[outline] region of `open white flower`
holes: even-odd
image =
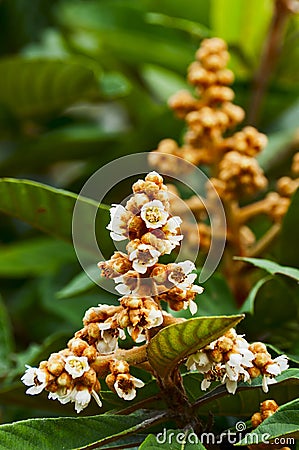
[[[125,400],[131,400],[135,398],[136,394],[136,388],[142,388],[144,385],[143,381],[131,375],[126,373],[127,374],[119,374],[114,385],[115,390],[119,397],[123,398]]]
[[[46,373],[42,370],[38,368],[32,367],[28,365],[26,365],[26,370],[24,374],[21,379],[21,380],[25,385],[30,387],[26,390],[26,394],[32,395],[36,395],[42,392],[46,385]]]
[[[211,381],[206,378],[204,378],[201,383],[201,390],[205,391],[206,390],[210,387],[211,383]]]
[[[110,210],[110,218],[111,216],[110,222],[106,228],[110,231],[110,235],[113,240],[117,241],[121,241],[127,239],[127,225],[129,221],[133,216],[131,212],[126,210],[123,205],[117,204],[113,204]]]
[[[274,359],[266,366],[264,376],[263,374],[262,387],[263,390],[266,394],[268,391],[268,385],[276,383],[276,381],[274,377],[280,374],[289,367],[288,362],[287,356],[285,355],[280,355]]]
[[[180,243],[184,236],[179,234],[178,235],[178,231],[182,222],[182,219],[178,216],[174,216],[169,219],[163,227],[162,230],[164,234],[164,240],[168,241],[169,250],[164,252],[166,253],[164,254],[170,254],[173,249],[177,246],[181,244]]]
[[[276,376],[280,374],[289,367],[288,362],[287,356],[285,355],[281,355],[274,359],[273,359],[271,363],[267,364],[266,369],[266,373],[267,373],[271,375]]]
[[[125,333],[121,328],[113,329],[111,327],[111,323],[108,321],[102,323],[98,323],[98,326],[101,331],[100,335],[102,339],[98,340],[96,347],[99,353],[103,354],[107,354],[112,353],[118,348],[118,338],[125,339]]]
[[[74,401],[74,390],[72,389],[60,388],[58,391],[54,392],[49,392],[48,397],[48,398],[53,400],[57,400],[62,404],[66,404],[66,403]]]
[[[275,378],[271,378],[271,377],[264,374],[262,380],[262,389],[264,393],[268,393],[269,390],[268,385],[273,384],[274,384],[278,381],[275,380]]]
[[[189,306],[189,308],[192,315],[194,315],[197,311],[198,308],[196,303],[194,300],[190,299],[185,301],[184,300],[184,305],[183,309],[187,310]],[[190,293],[202,294],[201,293],[205,290],[201,286],[193,285],[187,290],[185,290],[186,294],[189,292]]]
[[[182,289],[187,289],[193,284],[197,277],[197,274],[190,273],[195,269],[195,264],[191,261],[188,260],[183,262],[177,263],[171,265],[171,270],[168,276],[168,280],[176,286]]]
[[[90,369],[88,362],[88,358],[83,356],[82,357],[74,356],[76,355],[72,355],[64,358],[65,362],[65,370],[71,375],[73,379],[80,377],[86,372]]]
[[[169,214],[165,209],[161,201],[157,200],[153,200],[143,205],[141,209],[141,217],[145,223],[146,227],[150,229],[154,229],[159,228],[166,224]]]
[[[212,364],[209,359],[207,355],[204,351],[199,351],[189,356],[186,362],[187,368],[187,369],[192,371],[197,370],[201,373],[209,372],[208,371],[212,369]]]
[[[163,316],[162,311],[158,309],[152,308],[149,313],[146,319],[147,319],[147,323],[146,328],[148,329],[159,326],[163,323]]]
[[[81,390],[74,389],[74,395],[75,409],[77,413],[80,413],[83,409],[87,407],[91,399],[91,395],[88,389],[86,388]]]
[[[129,258],[132,262],[133,268],[137,272],[142,274],[146,273],[148,267],[151,267],[158,262],[158,259],[160,255],[160,252],[150,245],[144,244],[139,244],[137,249],[130,253]]]

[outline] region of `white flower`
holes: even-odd
[[[153,200],[143,205],[141,209],[141,217],[145,223],[146,227],[150,229],[155,229],[160,227],[166,224],[169,214],[165,209],[161,201],[157,200]]]
[[[288,360],[286,355],[281,355],[274,359],[273,359],[271,363],[266,366],[266,372],[271,375],[275,375],[273,376],[279,375],[282,371],[286,370],[289,366],[288,364]]]
[[[287,356],[285,355],[281,355],[274,359],[268,364],[266,366],[265,372],[263,376],[262,384],[262,388],[265,393],[267,393],[269,389],[268,388],[268,384],[273,384],[277,382],[274,377],[280,374],[289,367],[288,362]]]
[[[113,204],[110,210],[110,215],[111,217],[110,222],[106,228],[110,231],[110,235],[113,240],[117,241],[121,241],[127,239],[126,230],[127,232],[127,226],[129,219],[134,215],[125,209],[122,205],[118,204]]]
[[[134,377],[129,374],[121,374],[117,376],[117,379],[114,385],[115,390],[119,397],[123,398],[125,400],[131,400],[135,398],[136,394],[136,389],[134,388],[140,388],[144,386],[144,383],[139,379]]]
[[[130,261],[133,261],[133,269],[137,272],[142,274],[146,273],[148,267],[151,267],[158,262],[158,259],[160,255],[160,252],[150,245],[144,244],[140,244],[137,249],[132,252],[129,256]]]
[[[65,365],[65,370],[71,375],[73,379],[80,377],[86,372],[89,370],[88,358],[83,356],[79,357],[74,355],[69,356],[64,358],[66,364]]]
[[[146,329],[147,327],[147,329],[159,326],[163,323],[163,316],[162,311],[158,309],[152,308],[149,313],[146,319],[147,321]]]
[[[165,251],[165,254],[170,254],[173,249],[181,243],[179,242],[183,239],[183,235],[179,235],[178,233],[178,229],[180,226],[182,222],[181,218],[178,216],[174,216],[169,219],[163,227],[162,230],[164,234],[164,240],[168,241],[168,250]]]
[[[74,395],[75,409],[77,413],[80,413],[83,409],[87,407],[91,399],[91,395],[88,390],[87,388],[79,391],[75,389]]]
[[[46,385],[46,373],[42,370],[38,368],[32,367],[28,365],[24,366],[27,368],[24,374],[21,379],[21,381],[27,386],[31,386],[26,390],[26,394],[32,395],[36,395],[42,392]]]
[[[66,404],[66,403],[74,401],[73,399],[74,395],[74,391],[75,390],[71,389],[62,388],[57,391],[53,393],[54,392],[50,392],[48,396],[48,398],[53,400],[57,400],[62,404]]]
[[[199,351],[189,356],[186,362],[187,368],[189,370],[194,371],[192,370],[197,370],[201,373],[203,373],[207,372],[212,368],[212,364],[209,359],[207,355],[204,351]]]
[[[171,271],[168,276],[168,280],[176,286],[182,289],[187,289],[193,284],[197,277],[197,274],[190,274],[195,268],[194,263],[188,260],[183,262],[172,265]]]
[[[124,278],[125,277],[121,276],[114,279],[114,280],[116,284],[119,283],[115,288],[118,293],[124,296],[124,295],[128,295],[128,294],[132,293],[132,292],[129,286],[124,283]]]
[[[183,309],[185,310],[189,307],[191,314],[194,315],[197,311],[197,306],[196,302],[191,299],[189,300],[184,301],[184,304]],[[201,294],[204,290],[201,286],[193,285],[195,286],[191,286],[188,290],[185,290],[185,294],[194,292],[197,294]]]
[[[75,403],[75,410],[79,413],[86,407],[87,407],[91,399],[91,394],[93,397],[100,408],[102,405],[101,401],[97,393],[93,389],[92,393],[90,394],[87,388],[79,390],[75,387],[70,389],[62,388],[55,392],[54,393],[50,392],[47,398],[54,400],[58,400],[61,404],[65,404],[69,402]]]
[[[205,391],[206,390],[210,387],[211,383],[211,381],[205,378],[204,378],[201,383],[201,390]]]
[[[275,380],[275,378],[272,378],[266,375],[263,375],[262,384],[262,390],[266,393],[268,393],[269,390],[268,385],[273,384],[274,384],[278,381]]]
[[[116,329],[111,329],[111,323],[108,322],[98,323],[98,326],[101,331],[100,335],[101,339],[98,341],[96,346],[99,353],[103,354],[107,354],[112,353],[118,348],[118,337],[125,340],[125,334],[123,330],[118,328]]]

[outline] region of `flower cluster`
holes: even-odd
[[[222,267],[222,270],[237,301],[241,304],[249,293],[250,282],[239,274],[242,269],[242,263],[233,261],[233,256],[247,256],[251,257],[262,256],[280,232],[280,225],[289,207],[292,195],[299,186],[299,178],[284,177],[278,180],[276,191],[268,193],[263,199],[250,204],[243,204],[267,188],[268,181],[256,158],[267,144],[267,137],[252,126],[246,126],[237,131],[233,129],[243,121],[245,114],[244,110],[233,103],[235,93],[230,86],[234,80],[234,75],[226,66],[229,59],[229,55],[226,43],[220,38],[203,39],[186,76],[192,89],[178,92],[170,98],[169,105],[177,116],[185,121],[186,127],[181,146],[172,139],[163,139],[149,155],[149,162],[153,168],[171,174],[188,173],[195,170],[195,166],[203,165],[209,176],[209,181],[206,186],[206,198],[205,202],[209,215],[191,198],[185,201],[197,220],[191,222],[189,212],[180,212],[182,208],[179,201],[173,201],[172,211],[183,218],[182,231],[185,238],[184,256],[188,257],[200,245],[202,252],[208,253],[211,246],[211,229],[209,216],[218,213],[213,198],[217,195],[221,198],[226,215],[226,244]],[[247,224],[251,219],[260,214],[268,215],[272,223],[267,231],[258,239]],[[299,174],[299,158],[297,153],[294,159],[292,170],[295,177]],[[181,193],[173,186],[167,186],[179,198]]]
[[[182,221],[179,216],[171,216],[168,189],[163,183],[163,178],[155,172],[151,172],[142,180],[137,181],[133,186],[133,195],[127,202],[125,206],[119,205],[114,205],[111,211],[111,220],[108,226],[112,238],[116,240],[129,240],[126,247],[127,253],[115,252],[111,259],[98,264],[103,276],[114,279],[117,291],[124,296],[119,300],[123,309],[119,314],[118,322],[123,327],[127,327],[129,333],[135,341],[139,342],[146,339],[145,334],[147,329],[161,325],[163,320],[160,304],[161,301],[168,302],[169,306],[176,311],[190,307],[192,314],[196,312],[197,306],[193,299],[204,290],[200,286],[194,285],[197,276],[193,272],[196,266],[190,260],[182,263],[159,264],[159,257],[165,254],[170,254],[173,249],[179,245],[183,237],[180,233],[180,226]]]
[[[198,307],[194,301],[196,295],[204,290],[200,287],[193,284],[198,276],[194,273],[195,265],[190,261],[179,263],[160,264],[158,260],[161,255],[168,254],[178,245],[183,237],[180,233],[181,219],[177,216],[171,216],[167,188],[163,183],[163,177],[152,171],[146,177],[133,185],[133,195],[125,206],[115,205],[110,210],[111,220],[108,226],[112,238],[118,241],[128,239],[127,253],[116,251],[110,260],[98,264],[103,276],[115,280],[116,290],[122,295],[117,306],[104,305],[88,308],[83,318],[83,328],[76,332],[65,348],[59,352],[51,354],[48,360],[41,362],[38,368],[28,366],[22,380],[28,388],[26,392],[31,395],[39,394],[44,390],[49,392],[48,397],[63,404],[70,402],[75,403],[76,412],[82,411],[89,403],[92,397],[101,406],[99,395],[101,389],[99,378],[104,378],[108,387],[124,400],[132,400],[136,395],[136,388],[143,387],[143,382],[130,374],[129,365],[122,357],[121,351],[118,347],[119,340],[126,339],[127,333],[137,344],[150,339],[149,330],[158,329],[169,316],[163,312],[160,304],[162,300],[168,302],[171,308],[178,310],[189,307],[193,314]]]
[[[188,358],[186,363],[188,370],[196,370],[203,374],[204,376],[201,386],[202,391],[210,387],[212,381],[219,381],[226,385],[228,392],[233,394],[236,392],[238,381],[249,382],[254,378],[262,375],[262,384],[264,392],[268,392],[268,385],[275,382],[275,377],[288,367],[287,358],[283,355],[273,359],[267,351],[266,346],[260,342],[256,342],[250,345],[243,336],[237,334],[235,330],[231,329],[227,333],[205,347]]]

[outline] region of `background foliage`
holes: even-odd
[[[86,179],[98,168],[121,155],[155,149],[160,139],[169,137],[179,140],[183,130],[183,123],[174,118],[166,103],[169,96],[181,88],[187,87],[184,76],[201,39],[210,35],[226,39],[232,56],[230,64],[235,73],[236,102],[248,111],[252,95],[252,84],[273,10],[272,0],[138,0],[34,0],[1,0],[0,5],[0,177],[0,207],[1,215],[0,270],[1,284],[0,321],[0,410],[2,423],[25,418],[74,414],[69,408],[46,400],[44,396],[32,398],[24,395],[24,388],[19,381],[25,363],[34,364],[62,346],[73,332],[80,327],[82,314],[90,306],[101,302],[112,303],[116,298],[90,283],[81,271],[71,244],[71,212],[78,192]],[[288,22],[278,61],[272,76],[263,102],[258,127],[269,135],[269,144],[259,159],[273,186],[278,177],[288,174],[292,155],[299,150],[298,130],[299,98],[299,17],[293,15]],[[299,345],[298,318],[298,283],[291,277],[264,264],[254,275],[257,282],[242,309],[246,316],[239,329],[246,332],[248,340],[260,339],[272,345],[274,353],[282,351],[290,354],[294,367],[298,361]],[[287,266],[299,267],[297,222],[298,224],[298,191],[285,218],[281,235],[267,257]],[[216,273],[206,284],[198,315],[235,314],[239,311],[224,279]],[[246,390],[231,398],[218,399],[217,407],[224,415],[230,410],[247,416]],[[107,394],[105,410],[125,405]],[[257,233],[265,228],[266,220],[262,218],[251,223]],[[133,417],[126,423],[118,422],[119,431],[139,422]],[[120,188],[107,197],[107,204],[120,199]],[[195,388],[194,375],[187,375],[191,394]],[[101,221],[108,223],[108,211],[103,208]],[[96,206],[85,199],[87,213]],[[294,399],[294,395],[280,395],[285,401]],[[156,388],[153,383],[148,391],[153,394]],[[98,413],[90,407],[88,413]]]

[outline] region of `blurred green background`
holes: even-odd
[[[169,137],[180,141],[185,124],[176,119],[166,105],[168,97],[179,89],[188,88],[185,78],[187,67],[192,61],[202,38],[216,36],[224,38],[228,43],[231,54],[230,68],[235,72],[236,103],[248,110],[252,96],[252,86],[273,12],[273,0],[42,0],[1,0],[0,9],[0,177],[24,178],[77,193],[90,175],[104,164],[122,155],[155,149],[161,139]],[[0,306],[0,408],[2,422],[35,416],[64,413],[57,402],[46,402],[45,397],[33,398],[24,395],[24,388],[18,381],[26,363],[34,364],[51,352],[62,347],[74,331],[80,328],[83,312],[92,304],[114,301],[113,297],[97,287],[92,288],[86,279],[68,291],[60,291],[81,271],[70,241],[70,222],[63,205],[53,202],[52,223],[45,228],[26,215],[36,200],[33,193],[28,204],[13,192],[0,187],[0,211],[11,212],[0,216],[0,269],[2,302]],[[299,16],[292,15],[287,22],[277,64],[272,72],[259,116],[258,128],[269,135],[269,145],[260,157],[260,163],[271,178],[271,187],[279,176],[288,174],[292,155],[299,150]],[[274,282],[275,299],[265,291],[266,302],[257,312],[261,321],[248,318],[247,330],[250,338],[262,338],[294,354],[298,346],[298,289],[291,281],[287,291],[280,279]],[[206,295],[201,314],[234,313],[236,308],[224,280],[218,274],[206,285]],[[299,266],[296,217],[293,211],[284,235],[282,263]],[[14,217],[28,220],[49,233],[50,237]],[[281,298],[287,298],[290,307],[281,314]],[[264,320],[269,304],[273,306],[270,320]],[[119,201],[117,191],[107,201]]]

